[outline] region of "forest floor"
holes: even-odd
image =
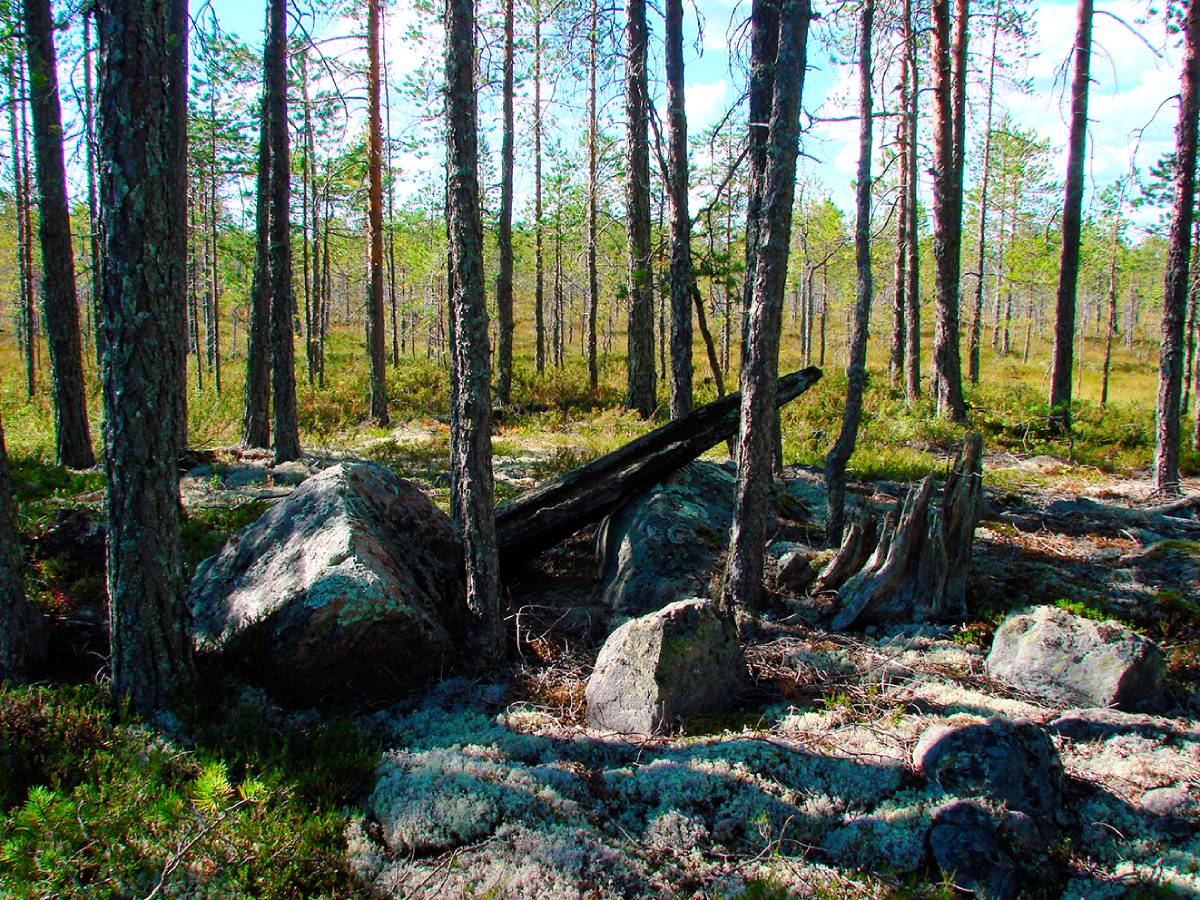
[[[597,574],[590,532],[578,534],[534,562],[509,586],[519,659],[509,671],[471,680],[453,679],[393,708],[350,710],[336,717],[286,709],[221,672],[159,732],[106,723],[102,689],[69,687],[99,672],[103,651],[99,572],[78,554],[67,560],[38,550],[34,582],[57,609],[61,640],[69,642],[60,686],[5,690],[0,746],[36,748],[23,780],[0,798],[7,812],[0,852],[0,893],[90,896],[107,883],[115,893],[185,895],[201,890],[212,896],[353,895],[365,889],[389,896],[931,896],[947,892],[925,850],[930,817],[948,799],[913,773],[912,748],[928,726],[1003,715],[1048,725],[1065,771],[1072,812],[1030,896],[1200,895],[1200,545],[1105,521],[1047,519],[1050,504],[1081,496],[1130,508],[1154,502],[1145,473],[1112,474],[1053,458],[992,451],[984,461],[989,509],[977,533],[968,597],[973,619],[950,627],[923,625],[836,634],[807,623],[803,601],[778,596],[746,632],[755,687],[727,714],[689,723],[671,737],[631,743],[587,728],[583,690],[610,615],[595,600]],[[1116,618],[1156,640],[1167,658],[1173,698],[1168,716],[1100,733],[1055,733],[1060,711],[988,679],[982,663],[1004,612],[1042,602],[1087,616]],[[341,459],[369,457],[416,481],[445,505],[447,427],[421,418],[340,448],[310,449],[302,462],[273,467],[266,456],[221,447],[197,452],[182,483],[189,568],[310,474]],[[511,497],[591,458],[621,436],[513,427],[497,437],[495,467],[499,496]],[[99,508],[100,487],[87,475],[25,504],[49,523],[60,508]],[[818,534],[823,514],[819,474],[809,466],[789,469],[810,509],[797,534]],[[1166,787],[1191,796],[1183,826],[1143,812],[1144,797]],[[899,496],[909,481],[902,477],[857,481],[851,489],[879,501]],[[404,824],[404,856],[383,849],[379,817]],[[99,852],[104,834],[123,828],[122,850]],[[948,451],[927,445],[918,451],[944,466]]]

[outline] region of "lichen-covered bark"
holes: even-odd
[[[650,188],[648,126],[649,104],[648,95],[647,50],[648,36],[645,0],[629,0],[626,6],[626,70],[627,180],[626,184],[628,247],[629,300],[626,407],[646,416],[652,415],[657,405],[654,352],[653,263],[650,228]]]
[[[42,298],[51,369],[55,422],[56,456],[58,463],[72,468],[88,468],[96,464],[89,432],[70,222],[66,186],[52,13],[50,0],[25,0],[24,5],[38,199],[39,232],[42,254]]]
[[[261,116],[256,184],[256,212],[255,243],[248,315],[247,369],[244,390],[243,444],[248,448],[270,448],[271,352],[270,326],[271,317],[270,274],[270,141],[268,114],[264,97]]]
[[[950,0],[933,0],[931,7],[933,22],[933,62],[935,73],[933,119],[935,161],[933,187],[935,282],[934,386],[939,413],[955,421],[965,421],[966,411],[962,392],[959,325],[959,281],[961,262],[962,181],[958,166],[959,156],[956,139],[959,132],[955,100],[958,93],[956,78],[959,32],[951,45]],[[964,30],[965,1],[957,0],[960,10],[959,28]]]
[[[668,168],[671,223],[670,240],[670,288],[671,310],[670,353],[670,413],[673,419],[687,414],[692,409],[692,295],[695,289],[691,253],[691,220],[688,207],[688,181],[687,124],[685,104],[683,43],[683,0],[666,0],[666,70],[668,90]]]
[[[834,547],[840,542],[845,516],[846,466],[855,448],[862,413],[863,397],[867,376],[866,361],[873,288],[871,261],[871,158],[873,142],[872,119],[872,34],[874,15],[874,0],[863,0],[859,30],[860,120],[860,153],[856,184],[855,256],[856,262],[856,295],[847,369],[847,390],[841,430],[825,461],[825,477],[828,491],[826,537],[828,543]]]
[[[185,151],[186,7],[182,0],[148,6],[123,0],[99,0],[95,11],[100,44],[98,126],[104,269],[100,300],[106,342],[103,364],[108,531],[108,585],[114,701],[153,711],[194,671],[180,568],[178,461],[185,385],[181,364],[186,267],[185,193],[180,186]]]
[[[269,31],[265,56],[266,104],[269,113],[271,178],[270,241],[272,374],[275,460],[281,462],[296,459],[301,454],[296,413],[296,397],[293,324],[295,306],[292,281],[292,265],[290,239],[290,170],[289,133],[287,113],[287,0],[269,0]]]
[[[1186,50],[1181,81],[1180,107],[1176,135],[1175,201],[1171,224],[1166,274],[1160,349],[1160,373],[1156,417],[1156,442],[1154,462],[1154,479],[1156,491],[1177,495],[1181,490],[1179,470],[1181,399],[1184,347],[1184,331],[1189,282],[1190,243],[1195,201],[1198,118],[1200,114],[1200,2],[1193,1],[1187,5],[1184,31]]]
[[[515,0],[504,0],[504,49],[502,99],[503,132],[501,156],[501,201],[498,228],[498,271],[496,281],[496,299],[498,323],[496,392],[498,401],[506,404],[511,401],[513,340],[513,275],[514,257],[512,233],[515,155],[514,74],[514,8]]]
[[[780,8],[774,85],[760,211],[754,278],[741,378],[741,402],[737,452],[738,474],[734,516],[721,603],[727,611],[739,604],[756,607],[762,586],[767,490],[773,474],[774,428],[763,426],[775,419],[780,328],[790,240],[799,132],[799,112],[806,65],[807,36],[811,12],[808,0],[784,0]]]
[[[20,544],[16,534],[10,475],[4,442],[3,427],[0,422],[0,678],[24,678],[37,668],[45,649],[43,621],[39,612],[28,600],[25,593]]]
[[[478,622],[484,655],[493,660],[504,656],[504,638],[493,500],[489,345],[487,308],[484,288],[482,224],[479,201],[477,118],[474,77],[475,35],[474,0],[446,0],[446,90],[448,150],[448,217],[452,289],[451,307],[453,372],[452,427],[453,502],[464,542],[467,603]]]
[[[917,59],[917,41],[914,26],[911,0],[903,0],[903,33],[905,45],[905,64],[909,74],[908,106],[906,112],[906,135],[908,143],[906,159],[908,199],[906,207],[907,219],[906,235],[908,244],[907,261],[908,270],[905,288],[905,322],[906,342],[905,365],[905,393],[909,403],[918,400],[921,394],[920,355],[921,330],[920,323],[920,263],[917,192],[919,71]]]
[[[369,363],[369,399],[370,417],[379,425],[387,425],[389,421],[387,406],[384,291],[382,172],[382,136],[380,58],[380,32],[381,0],[368,0],[367,48],[368,52],[368,122],[367,160],[368,182],[369,278],[367,312],[367,339]]]
[[[1092,0],[1079,0],[1077,33],[1074,49],[1074,70],[1072,86],[1072,106],[1064,203],[1062,217],[1062,244],[1056,302],[1055,334],[1051,378],[1049,424],[1054,430],[1065,431],[1070,429],[1075,321],[1076,289],[1080,264],[1080,247],[1091,51],[1093,8]]]

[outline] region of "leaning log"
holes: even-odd
[[[496,521],[498,547],[502,570],[508,572],[577,531],[597,521],[737,432],[741,393],[736,392],[698,408],[565,475],[550,484],[533,490],[497,508]],[[779,378],[776,404],[783,406],[813,386],[822,376],[821,369],[811,367]]]
[[[934,503],[934,480],[930,475],[908,493],[896,511],[888,513],[881,526],[875,552],[854,572],[848,564],[832,572],[839,559],[861,558],[862,534],[858,535],[859,546],[847,546],[856,539],[854,526],[821,582],[822,589],[836,589],[840,605],[832,623],[837,630],[877,622],[928,621],[963,617],[966,613],[966,580],[974,534],[982,503],[982,442],[978,434],[966,435],[943,490],[941,505]]]

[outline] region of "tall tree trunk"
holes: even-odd
[[[392,153],[390,102],[390,82],[387,53],[386,10],[381,13],[381,45],[383,80],[383,94],[385,115],[383,140],[385,157],[384,163],[387,174],[387,242],[388,286],[391,314],[391,361],[393,368],[400,365],[400,325],[401,315],[398,304],[397,271],[395,253],[395,176]]]
[[[59,464],[73,468],[89,468],[95,464],[88,424],[86,390],[83,369],[78,304],[64,162],[52,14],[50,0],[25,0],[24,9],[38,194],[39,232],[42,255],[42,298],[50,358],[55,421],[56,457]]]
[[[98,119],[104,271],[100,299],[107,341],[103,365],[108,525],[108,580],[113,698],[119,709],[126,700],[137,710],[155,711],[194,671],[188,612],[184,602],[179,535],[180,501],[177,469],[184,431],[179,419],[184,413],[183,324],[186,265],[186,143],[187,9],[183,0],[149,6],[121,0],[98,0],[96,11],[100,49]]]
[[[1092,34],[1093,0],[1079,0],[1077,33],[1074,49],[1074,72],[1072,86],[1072,107],[1064,204],[1062,218],[1062,243],[1059,278],[1056,299],[1056,313],[1048,424],[1052,430],[1063,434],[1070,429],[1070,417],[1077,280],[1080,266],[1080,250],[1087,115]]]
[[[905,392],[910,404],[919,399],[921,392],[920,258],[918,222],[918,184],[917,173],[918,145],[919,71],[916,34],[913,23],[912,0],[903,0],[903,30],[906,64],[909,77],[908,107],[906,111],[906,134],[908,141],[906,160],[908,198],[906,231],[908,242],[907,262],[908,270],[905,288],[906,315]]]
[[[209,238],[211,247],[209,276],[210,280],[211,312],[209,341],[211,348],[215,392],[219,396],[221,392],[220,301],[218,251],[218,225],[219,201],[217,179],[217,159],[215,91],[210,95],[212,127],[210,131]]]
[[[248,335],[242,439],[245,448],[270,448],[271,348],[270,332],[271,312],[270,235],[270,192],[271,174],[269,113],[264,92],[261,114],[256,183],[256,211],[255,244],[248,313]]]
[[[959,65],[960,41],[965,46],[965,0],[955,0],[960,15],[955,27],[955,40],[951,43],[950,0],[933,0],[931,6],[933,21],[933,62],[936,72],[933,104],[935,157],[933,190],[934,196],[934,249],[936,269],[935,287],[934,388],[939,414],[959,423],[966,420],[966,409],[962,393],[959,345],[959,292],[962,202],[962,182],[957,138],[960,131],[957,99],[960,91],[959,78],[965,78],[965,71]]]
[[[35,348],[35,315],[32,303],[31,285],[32,275],[28,250],[30,241],[25,171],[26,167],[21,151],[20,111],[23,107],[23,102],[18,93],[18,69],[21,65],[19,56],[14,52],[10,58],[6,73],[9,87],[9,106],[13,169],[14,209],[17,222],[16,250],[18,277],[18,342],[24,356],[27,395],[31,398],[35,395],[37,383]]]
[[[454,341],[452,348],[454,376],[452,426],[453,501],[464,542],[468,608],[478,620],[484,653],[491,661],[503,657],[505,648],[493,501],[487,310],[484,288],[482,229],[479,202],[477,132],[474,69],[475,55],[474,0],[448,0],[446,7],[446,63],[449,173],[448,202],[451,272],[454,289],[451,312]]]
[[[810,12],[809,0],[784,0],[779,10],[775,79],[773,87],[767,146],[767,161],[762,186],[749,321],[742,368],[735,504],[721,603],[728,612],[740,603],[755,609],[761,593],[767,510],[767,491],[772,477],[774,446],[772,430],[761,425],[772,420],[775,408],[781,319],[789,249],[799,132],[799,113],[806,63],[806,49]]]
[[[303,278],[303,315],[306,370],[309,385],[313,385],[314,377],[312,361],[313,338],[315,315],[313,298],[314,288],[314,277],[311,272],[310,260],[311,250],[309,238],[309,210],[316,205],[314,181],[312,177],[313,134],[307,60],[309,51],[306,47],[300,54],[300,80],[303,121],[303,150],[301,164],[301,227],[300,232]]]
[[[100,219],[97,194],[93,72],[91,36],[92,14],[90,10],[83,15],[84,25],[84,116],[85,162],[87,170],[88,207],[89,215],[90,301],[95,327],[95,343],[97,364],[103,358],[103,336],[99,326],[99,285],[101,278],[101,266],[99,224]]]
[[[1186,6],[1184,30],[1186,51],[1181,80],[1180,107],[1176,135],[1175,203],[1171,222],[1161,330],[1159,386],[1156,413],[1156,443],[1154,461],[1154,484],[1157,491],[1169,494],[1180,494],[1179,454],[1180,446],[1180,399],[1183,376],[1183,333],[1189,285],[1190,244],[1195,202],[1198,118],[1200,114],[1200,2],[1193,1]]]
[[[504,0],[504,46],[502,100],[503,130],[501,160],[501,195],[498,231],[498,272],[496,280],[496,301],[498,321],[498,342],[496,392],[498,401],[503,404],[511,402],[514,321],[513,314],[513,277],[514,257],[512,233],[515,156],[514,73],[515,42],[514,38],[515,0]]]
[[[978,384],[980,375],[980,349],[981,345],[984,287],[986,267],[986,246],[993,117],[995,78],[998,39],[1001,13],[998,7],[994,10],[991,56],[989,66],[985,122],[984,147],[981,177],[979,223],[977,235],[977,250],[978,268],[975,286],[975,293],[970,335],[968,377],[971,384]]]
[[[265,57],[267,106],[269,112],[271,181],[270,239],[272,374],[275,461],[282,462],[297,459],[301,453],[297,421],[293,325],[295,305],[293,292],[290,235],[290,163],[287,101],[287,0],[269,0],[270,27]]]
[[[598,198],[597,171],[598,167],[597,52],[599,15],[598,0],[591,0],[590,13],[588,79],[588,168],[587,257],[588,287],[587,314],[587,355],[589,387],[593,393],[598,389],[597,322],[599,295],[597,256],[597,208]]]
[[[629,289],[627,407],[648,418],[657,407],[654,350],[654,286],[651,238],[650,181],[648,131],[649,110],[647,60],[648,37],[645,0],[628,0],[626,7],[626,112],[628,135],[627,158],[627,208]]]
[[[26,597],[20,541],[16,530],[11,481],[4,441],[3,426],[0,422],[0,678],[13,679],[24,679],[36,670],[45,653],[45,630],[41,613]]]
[[[908,193],[907,180],[908,172],[907,159],[908,145],[906,131],[909,83],[907,63],[902,63],[900,102],[901,113],[897,127],[897,140],[900,175],[897,204],[897,235],[891,336],[889,352],[889,375],[893,385],[899,385],[903,377],[905,350],[905,312],[906,308],[905,285],[907,274],[907,213]]]
[[[1193,364],[1195,359],[1197,319],[1200,314],[1200,280],[1197,276],[1200,271],[1200,221],[1193,220],[1193,229],[1188,297],[1188,318],[1186,328],[1186,357],[1183,373],[1183,396],[1181,408],[1181,420],[1187,417],[1192,384]]]
[[[873,138],[872,125],[872,35],[875,0],[863,0],[859,30],[860,124],[859,159],[856,186],[855,252],[856,268],[856,299],[847,370],[848,383],[841,430],[825,461],[825,478],[828,492],[826,538],[830,546],[840,546],[845,519],[846,466],[855,448],[862,414],[863,397],[867,375],[866,361],[873,287],[871,260],[871,159]]]
[[[686,415],[692,408],[692,296],[695,286],[691,255],[691,221],[688,206],[688,162],[683,49],[683,0],[666,0],[666,74],[668,90],[668,168],[671,223],[670,234],[671,359],[670,374],[670,413],[673,419]]]
[[[377,424],[384,427],[390,421],[387,407],[384,284],[382,174],[382,136],[380,58],[380,33],[381,0],[368,0],[368,132],[367,159],[368,177],[369,281],[367,311],[367,338],[369,362],[369,416]]]
[[[542,159],[542,105],[541,86],[542,70],[541,9],[540,0],[533,0],[534,26],[534,102],[535,198],[535,366],[537,373],[544,372],[546,353],[544,302],[543,208]]]

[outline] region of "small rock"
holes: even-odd
[[[815,581],[818,571],[812,564],[815,552],[807,548],[790,550],[779,558],[775,581],[779,592],[792,596],[803,596]]]
[[[308,703],[342,692],[385,694],[434,674],[459,655],[466,614],[460,569],[461,545],[451,522],[419,488],[373,463],[346,463],[322,471],[230,540],[221,551],[201,564],[188,592],[198,643],[244,659],[256,676],[288,695],[302,695]]]
[[[60,556],[68,557],[75,565],[103,570],[106,564],[106,541],[107,525],[101,513],[86,507],[56,509],[49,527],[35,537],[34,547],[37,558],[45,560]]]
[[[745,658],[732,621],[720,615],[713,600],[691,599],[672,603],[660,611],[626,622],[607,639],[601,650],[586,689],[589,723],[595,727],[630,735],[651,735],[668,730],[684,717],[713,713],[727,707],[749,683]]]
[[[929,843],[932,856],[943,876],[953,881],[955,887],[980,897],[996,900],[1018,896],[1018,869],[1013,857],[998,841],[996,824],[989,810],[980,803],[972,800],[958,800],[947,805],[934,814],[929,835]]]
[[[990,675],[1014,687],[1053,703],[1068,706],[1115,706],[1131,710],[1153,703],[1161,696],[1165,667],[1162,656],[1154,643],[1114,621],[1092,621],[1049,605],[1009,615],[997,630],[986,665]]]
[[[1044,824],[1052,821],[1061,793],[1062,766],[1054,745],[1044,730],[1033,721],[995,718],[964,725],[934,725],[923,733],[914,751],[913,764],[928,779],[947,793],[983,797],[1004,803],[1010,809],[1027,813]]]

